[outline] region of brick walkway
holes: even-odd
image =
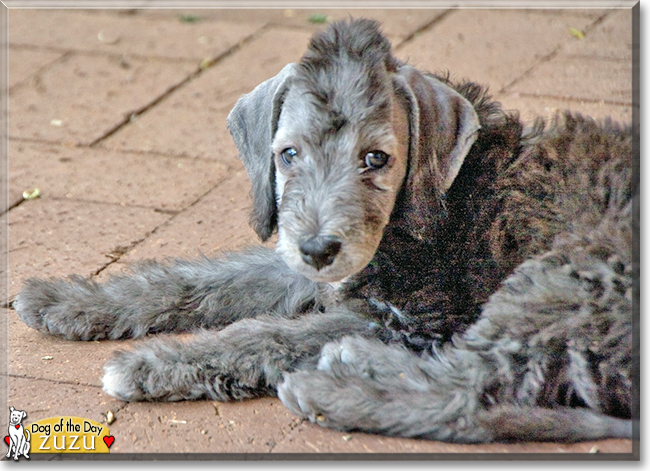
[[[631,9],[609,10],[305,10],[110,10],[13,10],[8,11],[9,71],[8,181],[9,211],[1,215],[0,224],[8,224],[8,293],[11,300],[27,276],[61,276],[77,273],[98,279],[122,271],[129,262],[149,258],[208,256],[258,242],[248,225],[249,183],[225,126],[225,118],[238,97],[301,56],[313,31],[324,26],[309,21],[319,12],[335,19],[363,15],[381,20],[398,56],[416,66],[489,85],[494,96],[508,108],[520,110],[525,118],[566,108],[592,115],[630,122],[632,112]],[[469,446],[333,432],[295,418],[274,398],[227,404],[205,401],[167,404],[147,403],[127,404],[109,397],[101,391],[102,366],[116,348],[132,345],[133,341],[76,343],[45,336],[27,328],[6,305],[1,312],[8,320],[7,404],[28,411],[27,423],[47,417],[69,415],[103,421],[108,410],[116,415],[110,431],[116,438],[111,453],[262,453],[567,452],[630,452],[631,441],[619,440],[573,444],[528,444]],[[41,198],[23,201],[24,190],[40,188]],[[8,413],[0,410],[0,423],[5,430]]]

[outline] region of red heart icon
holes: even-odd
[[[5,436],[5,442],[8,444],[6,445],[10,445],[10,438],[9,436]]]
[[[20,428],[20,424],[14,426],[16,427],[14,428],[19,429]]]
[[[108,447],[110,448],[113,443],[115,439],[113,436],[105,436],[104,435],[103,440],[107,446]]]

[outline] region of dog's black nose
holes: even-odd
[[[302,241],[299,246],[301,256],[304,262],[314,267],[318,270],[333,263],[336,256],[339,252],[342,244],[340,240],[334,236],[314,236]]]

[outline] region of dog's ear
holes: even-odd
[[[253,208],[250,221],[252,227],[263,241],[270,237],[277,225],[277,210],[275,196],[275,176],[271,143],[277,129],[277,122],[280,114],[283,98],[288,86],[288,79],[294,75],[296,64],[289,64],[276,76],[262,83],[251,92],[241,97],[227,118],[228,128],[252,183]]]
[[[408,171],[400,203],[402,216],[410,221],[406,226],[413,236],[420,239],[431,239],[434,235],[436,223],[444,206],[441,202],[457,176],[466,156],[477,137],[480,126],[478,115],[470,102],[451,87],[433,77],[424,75],[411,66],[401,66],[395,76],[395,91],[405,99],[408,110],[410,130],[409,160]]]

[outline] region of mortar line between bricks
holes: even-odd
[[[162,101],[168,96],[198,75],[202,70],[199,68],[193,72],[180,82],[172,86],[152,101],[137,110],[131,112],[119,123],[103,135],[97,138],[88,144],[90,148],[94,147],[99,143],[111,136],[130,123],[134,118],[138,117]]]
[[[53,201],[67,201],[77,203],[91,204],[108,206],[112,206],[124,208],[133,208],[151,210],[158,213],[171,215],[172,216],[177,214],[186,208],[176,209],[167,209],[154,206],[141,205],[137,204],[126,204],[81,198],[70,198],[58,196],[48,196],[47,198]],[[0,213],[0,217],[6,214],[10,211],[21,205],[27,201],[29,201],[23,198],[8,206],[5,212]]]
[[[221,162],[212,158],[195,155],[180,154],[153,150],[126,149],[106,147],[99,144],[93,147],[93,150],[101,150],[107,152],[122,154],[130,154],[143,156],[160,157],[167,157],[177,159],[182,159],[190,161],[196,161],[206,163],[227,165],[228,169],[233,170],[232,165]],[[9,136],[8,141],[20,142],[60,147],[66,149],[71,147],[59,141],[52,141],[44,139],[40,139],[27,137]],[[90,144],[84,143],[73,144],[72,147],[80,149],[88,149]]]
[[[15,202],[7,207],[6,210],[0,213],[0,216],[3,216],[13,209],[19,206],[24,202],[27,201],[23,198]]]
[[[57,384],[66,384],[70,385],[96,388],[103,389],[103,386],[100,386],[88,383],[82,382],[77,382],[61,380],[57,380],[32,376],[24,375],[20,375],[7,373],[2,375],[2,376],[20,379],[33,380],[37,380],[44,381]],[[113,409],[113,413],[117,413],[121,411],[127,407],[128,403],[119,404]]]
[[[95,57],[99,55],[105,57],[116,59],[124,57],[140,60],[152,60],[169,62],[190,63],[196,63],[200,59],[195,58],[175,57],[155,55],[147,55],[136,53],[126,52],[122,53],[118,52],[98,50],[82,50],[52,46],[23,44],[24,43],[13,43],[8,45],[9,49],[13,48],[34,51],[43,51],[59,53],[66,55],[73,55],[90,56]]]
[[[125,251],[120,255],[110,260],[93,273],[90,278],[93,278],[97,276],[107,268],[120,260],[123,256],[127,254],[144,241],[151,236],[157,233],[161,229],[168,226],[179,215],[190,209],[200,202],[203,198],[226,182],[228,178],[225,179],[216,184],[201,195],[194,201],[177,213],[171,216],[165,221],[160,224],[147,233],[140,239],[127,246]]]
[[[34,376],[26,375],[22,375],[7,373],[5,376],[9,378],[13,378],[31,380],[39,380],[46,381],[58,384],[66,384],[78,386],[83,386],[97,388],[101,389],[103,387],[98,385],[82,382],[78,382],[66,380],[57,380],[53,379]]]
[[[221,185],[228,181],[228,177],[217,183],[184,208],[174,213],[167,212],[166,210],[159,210],[160,213],[171,215],[168,219],[152,229],[139,239],[126,246],[124,252],[120,255],[111,259],[91,274],[90,278],[96,277],[107,268],[121,259],[125,255],[159,230],[167,226],[180,214],[193,207],[212,191],[216,191]],[[100,201],[74,200],[74,202],[116,206],[123,206],[118,203],[109,203]],[[12,304],[16,296],[7,298],[7,301],[0,305],[0,308],[13,309]],[[156,212],[157,208],[143,206],[127,205],[126,207],[138,207],[142,209],[152,209]],[[70,199],[58,197],[52,197],[51,200],[60,200],[70,201]],[[28,200],[23,200],[12,206],[15,207]]]
[[[501,88],[497,93],[508,93],[510,88],[525,79],[528,78],[539,65],[546,63],[550,61],[559,54],[562,46],[558,46],[549,53],[541,58],[529,68],[525,71],[518,77],[514,79],[508,84]]]
[[[21,88],[32,81],[34,78],[39,76],[49,68],[65,60],[74,54],[70,51],[61,51],[62,55],[58,58],[54,59],[43,65],[36,71],[21,80],[10,87],[7,88],[7,94],[17,89]]]
[[[628,63],[632,62],[632,57],[626,58],[618,58],[601,56],[584,54],[565,54],[564,57],[571,59],[584,59],[598,61],[616,63]]]
[[[134,204],[121,203],[79,198],[70,198],[58,196],[51,196],[47,199],[54,201],[65,201],[77,203],[89,204],[118,207],[123,208],[131,208],[151,210],[158,213],[165,214],[174,215],[183,210],[184,209],[166,209],[153,206]]]
[[[176,209],[167,209],[154,206],[141,205],[137,204],[126,204],[96,200],[80,198],[70,198],[59,196],[47,196],[47,200],[58,201],[64,201],[82,204],[89,204],[105,206],[110,206],[124,208],[131,208],[151,210],[158,213],[164,214],[175,215],[184,210],[186,208]],[[23,198],[12,205],[7,211],[21,205],[27,201],[29,201]]]
[[[408,44],[412,41],[419,35],[429,30],[439,23],[445,19],[456,10],[452,9],[447,9],[431,20],[423,25],[417,28],[408,35],[396,45],[392,48],[396,51],[399,51],[403,47]]]
[[[309,419],[303,418],[297,418],[300,420],[298,422],[294,422],[297,417],[292,417],[287,425],[288,430],[286,433],[282,427],[279,428],[280,436],[277,442],[274,440],[272,445],[266,445],[270,447],[267,452],[271,453],[275,447],[283,443],[294,435],[294,431],[298,428],[309,422]]]
[[[568,97],[560,95],[543,94],[539,94],[522,92],[518,92],[518,95],[524,97],[534,98],[555,99],[565,101],[590,103],[611,105],[620,106],[632,106],[631,102],[612,100],[606,99],[586,98]]]
[[[508,93],[509,89],[518,83],[530,76],[535,69],[541,64],[548,62],[557,56],[563,48],[563,44],[560,44],[548,54],[540,59],[518,77],[517,77],[508,84],[500,89],[497,93]],[[613,14],[613,11],[606,11],[605,13],[583,28],[585,35],[591,31],[594,28],[603,22],[609,15]]]
[[[91,274],[90,279],[94,278],[107,268],[118,261],[125,254],[131,251],[135,247],[141,243],[158,230],[158,228],[169,222],[169,218],[168,220],[153,229],[149,232],[145,233],[143,237],[133,242],[129,245],[125,247],[123,254],[115,257],[103,265],[97,270]],[[171,216],[170,219],[174,218],[176,216]]]
[[[226,165],[228,169],[233,170],[232,164],[225,164],[218,160],[212,158],[196,155],[191,155],[174,153],[154,150],[144,150],[124,148],[124,149],[106,147],[98,143],[94,148],[95,149],[123,154],[127,153],[147,157],[167,157],[177,159],[183,159],[189,161],[194,161],[212,164],[217,164]],[[88,148],[88,145],[78,145],[79,148]]]
[[[190,73],[187,77],[171,87],[147,104],[137,110],[132,112],[120,123],[103,135],[91,142],[87,147],[93,147],[104,140],[111,136],[130,123],[132,119],[140,116],[152,108],[189,82],[198,77],[203,73],[221,62],[235,53],[247,44],[258,38],[267,28],[266,24],[250,35],[217,56],[213,58],[205,65],[201,64],[194,72]]]

